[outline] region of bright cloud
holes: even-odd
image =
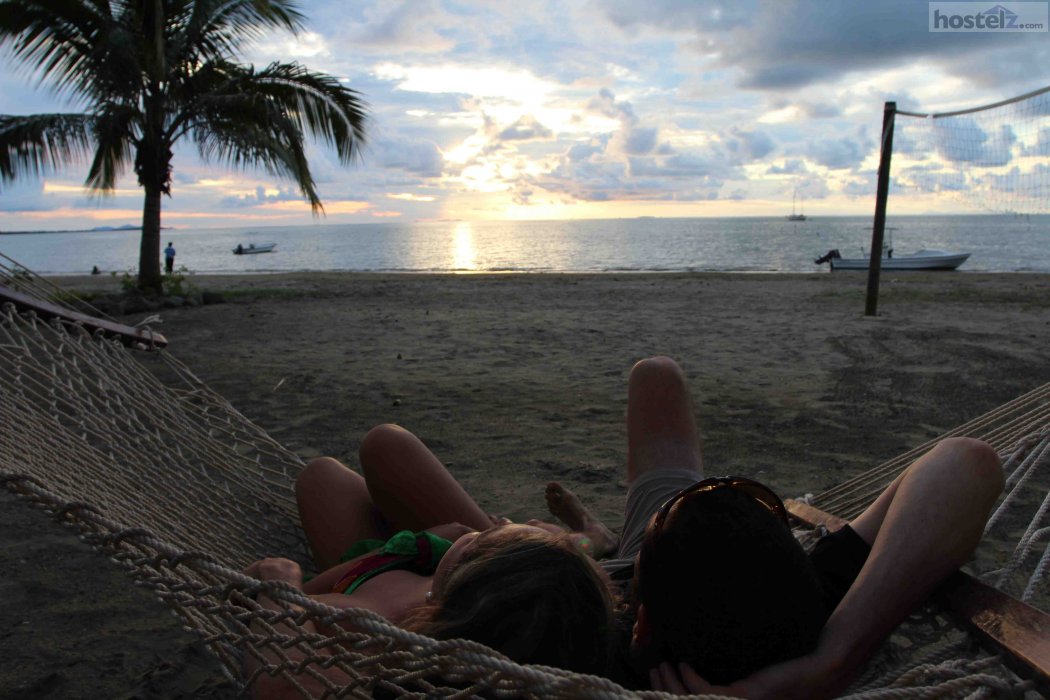
[[[989,103],[1042,86],[1037,67],[1050,60],[1046,34],[929,34],[926,6],[907,0],[861,3],[806,0],[796,3],[603,0],[578,4],[525,0],[509,5],[468,0],[363,1],[301,0],[310,27],[298,36],[268,34],[252,44],[243,59],[258,64],[293,60],[335,76],[365,96],[371,111],[369,138],[359,161],[348,168],[320,144],[309,145],[310,165],[330,221],[405,220],[783,214],[793,193],[804,196],[813,215],[867,213],[871,210],[883,103],[894,99],[903,110],[944,111]],[[1050,106],[1028,126],[957,122],[970,136],[967,147],[934,143],[902,130],[895,174],[928,199],[929,193],[1013,187],[1010,175],[1043,173],[1050,143]],[[164,221],[174,225],[228,225],[232,219],[307,224],[313,215],[295,185],[258,170],[235,171],[201,161],[188,142],[176,154],[172,198],[164,200]],[[85,195],[83,163],[64,171],[0,186],[0,229],[68,228],[71,220],[135,222],[141,215],[142,195],[131,172],[125,174],[113,196],[100,200]],[[24,114],[74,109],[32,83],[32,75],[9,64],[0,66],[0,114]],[[959,164],[986,168],[970,178],[959,175]],[[897,195],[903,208],[910,189]]]

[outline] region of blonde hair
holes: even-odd
[[[431,602],[417,609],[402,623],[405,628],[440,639],[461,638],[481,642],[520,663],[549,665],[579,672],[601,674],[607,671],[616,631],[613,610],[615,598],[607,575],[588,557],[575,547],[568,535],[523,528],[495,528],[481,533],[448,577],[441,593]]]

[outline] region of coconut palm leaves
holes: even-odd
[[[60,95],[85,108],[85,113],[0,117],[0,183],[84,160],[94,151],[85,185],[100,194],[113,191],[118,177],[132,166],[145,195],[139,286],[158,289],[160,282],[160,195],[170,194],[172,147],[185,136],[195,142],[203,159],[239,167],[260,166],[271,174],[295,181],[315,212],[324,211],[305,153],[307,135],[334,147],[342,163],[350,164],[365,140],[366,110],[360,95],[331,76],[313,72],[296,63],[274,63],[261,69],[233,62],[244,43],[271,29],[300,30],[303,18],[291,0],[0,0],[0,41],[37,78],[49,84]]]

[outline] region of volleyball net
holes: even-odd
[[[1050,214],[1050,86],[1017,97],[981,107],[937,114],[921,113],[897,109],[893,130],[893,162],[890,191],[951,198],[977,211],[1013,214]]]

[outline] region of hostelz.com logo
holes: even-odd
[[[1047,32],[1048,2],[1022,2],[997,4],[981,11],[974,11],[978,3],[960,2],[929,2],[929,31],[934,32]]]

